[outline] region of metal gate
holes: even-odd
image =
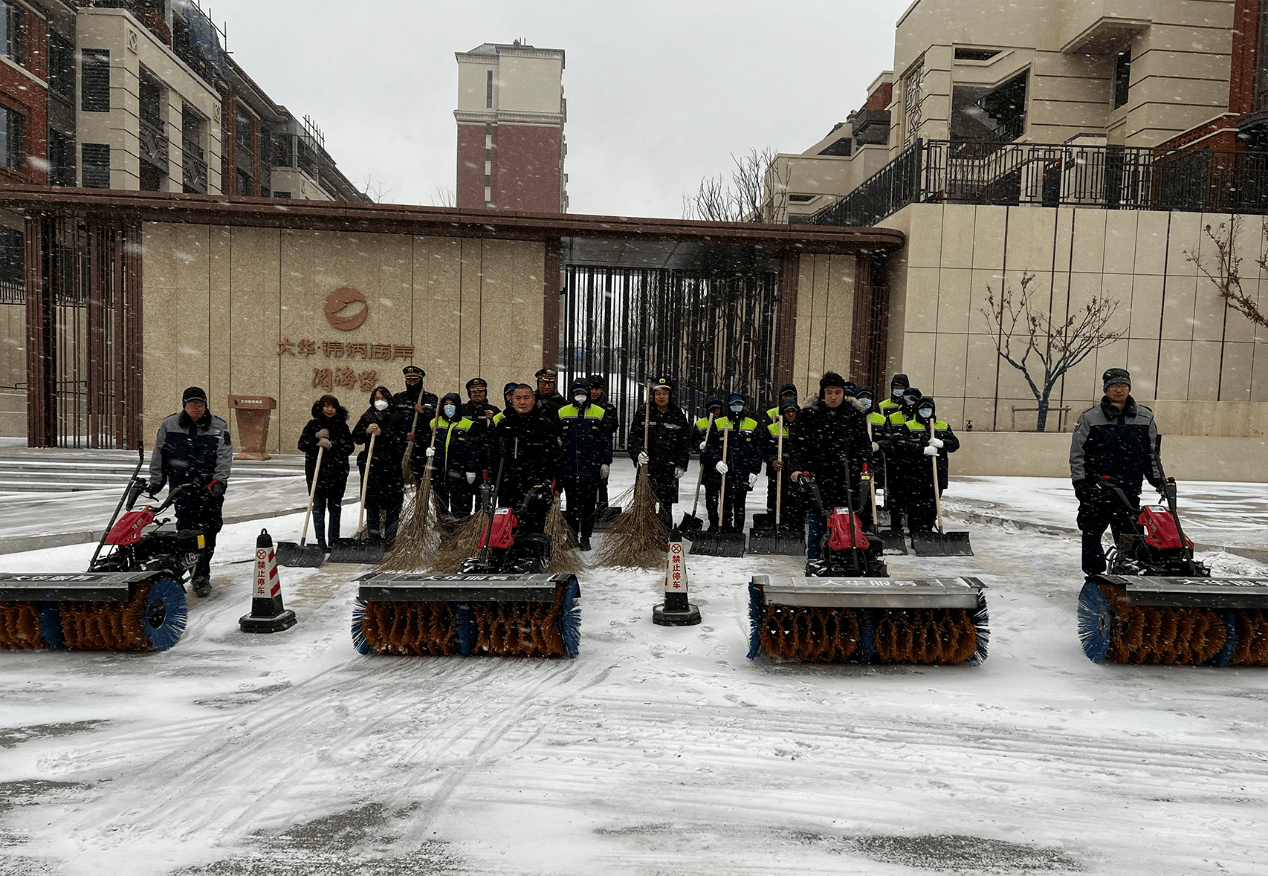
[[[621,411],[617,445],[624,448],[631,423],[641,420],[647,380],[666,375],[677,385],[672,398],[694,422],[708,396],[742,392],[754,410],[761,410],[776,396],[780,346],[780,272],[768,258],[751,252],[747,258],[728,257],[726,269],[710,268],[707,264],[689,268],[639,268],[566,264],[559,367],[561,392],[573,378],[597,373],[606,377],[607,399]]]
[[[109,448],[136,447],[142,440],[140,228],[137,224],[95,224],[79,218],[41,216],[27,219],[25,255],[28,395],[28,442],[30,446]]]

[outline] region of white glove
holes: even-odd
[[[638,462],[640,466],[645,466],[649,464],[649,459],[648,454],[644,451],[640,451],[637,458]]]
[[[750,488],[754,487],[757,481],[758,477],[758,473],[750,473],[748,477],[748,484]]]
[[[878,443],[873,441],[871,444],[871,449],[873,452],[877,452],[881,449]]]
[[[607,480],[609,476],[610,466],[606,464],[601,465],[599,471],[601,480]]]
[[[474,484],[476,477],[476,472],[466,472],[466,480],[468,484]]]
[[[315,434],[318,439],[329,438],[329,430],[324,428],[319,430]]]
[[[944,441],[936,437],[931,437],[928,444],[935,448],[940,449],[944,448]]]
[[[685,469],[680,468],[676,467],[674,470],[674,475],[675,479],[681,479],[685,473]]]
[[[725,462],[719,461],[715,466],[715,470],[719,473],[724,475],[728,472],[729,468]]]
[[[933,446],[931,444],[923,448],[924,455],[932,457],[936,457],[939,453],[938,448]]]
[[[425,449],[425,453],[428,458],[433,458],[436,452],[435,447],[430,446]]]
[[[706,450],[708,442],[707,439],[700,443],[699,448],[700,451],[703,452]]]
[[[324,449],[329,449],[333,447],[332,443],[329,439],[325,437],[320,437],[317,442],[318,446]]]

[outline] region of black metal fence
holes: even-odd
[[[766,270],[720,274],[705,271],[573,265],[567,267],[560,358],[560,391],[567,392],[569,380],[595,373],[605,375],[608,400],[621,411],[617,447],[624,447],[630,424],[642,420],[646,380],[667,374],[677,385],[672,398],[694,422],[710,394],[742,392],[755,408],[775,397],[779,349],[779,272]]]
[[[811,219],[816,225],[871,226],[911,203],[963,203],[1004,206],[1080,206],[1106,209],[1268,214],[1268,153],[1190,149],[1168,150],[1129,147],[1068,144],[1005,144],[918,140],[862,185]]]

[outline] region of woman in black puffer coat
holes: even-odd
[[[357,463],[363,478],[367,478],[365,508],[367,536],[371,542],[382,542],[390,545],[396,536],[404,495],[404,479],[402,464],[410,423],[399,410],[393,408],[391,392],[385,386],[378,386],[371,392],[370,399],[371,403],[352,431],[352,440],[365,448],[357,455]],[[373,456],[368,453],[371,435],[376,435]]]
[[[334,395],[327,394],[320,397],[312,406],[312,418],[305,427],[298,441],[298,449],[305,453],[306,482],[311,493],[315,473],[317,477],[317,488],[313,495],[312,520],[317,543],[324,551],[340,535],[341,505],[349,474],[349,455],[353,452],[354,446],[348,424],[348,412]],[[321,449],[321,469],[315,472],[319,449]]]

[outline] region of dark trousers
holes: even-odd
[[[403,500],[403,484],[375,490],[372,485],[366,500],[366,528],[369,539],[389,543],[396,537]]]
[[[721,511],[721,532],[743,532],[746,514],[745,506],[749,489],[746,482],[741,485],[735,485],[728,483],[723,498],[723,507]]]
[[[330,545],[340,536],[342,490],[337,494],[324,490],[319,487],[313,497],[312,520],[316,543],[324,547]]]
[[[177,530],[192,529],[201,529],[204,535],[205,547],[198,560],[194,572],[194,576],[210,577],[210,564],[216,544],[216,537],[223,525],[222,515],[223,497],[216,497],[206,490],[193,489],[179,495],[175,503]]]
[[[1081,501],[1076,521],[1081,534],[1081,559],[1083,572],[1089,576],[1106,572],[1107,564],[1101,540],[1105,530],[1109,527],[1116,541],[1122,534],[1133,534],[1135,530],[1134,520],[1136,513],[1128,513],[1116,500],[1106,493],[1089,501]],[[1127,498],[1133,509],[1139,508],[1139,494],[1128,494]]]
[[[575,533],[581,538],[588,539],[592,536],[597,506],[598,488],[604,482],[589,479],[566,477],[563,481],[563,491],[566,498],[565,517]]]
[[[448,474],[440,473],[432,479],[432,489],[435,495],[439,514],[449,516],[456,519],[471,516],[473,509],[475,486],[467,483],[464,474]]]
[[[650,484],[657,498],[657,516],[670,532],[674,528],[673,513],[673,506],[676,501],[678,485],[676,480],[671,478],[667,481],[660,481],[656,479],[649,479]]]
[[[720,479],[711,483],[707,477],[704,482],[704,502],[710,530],[718,529],[719,524],[719,503]]]

